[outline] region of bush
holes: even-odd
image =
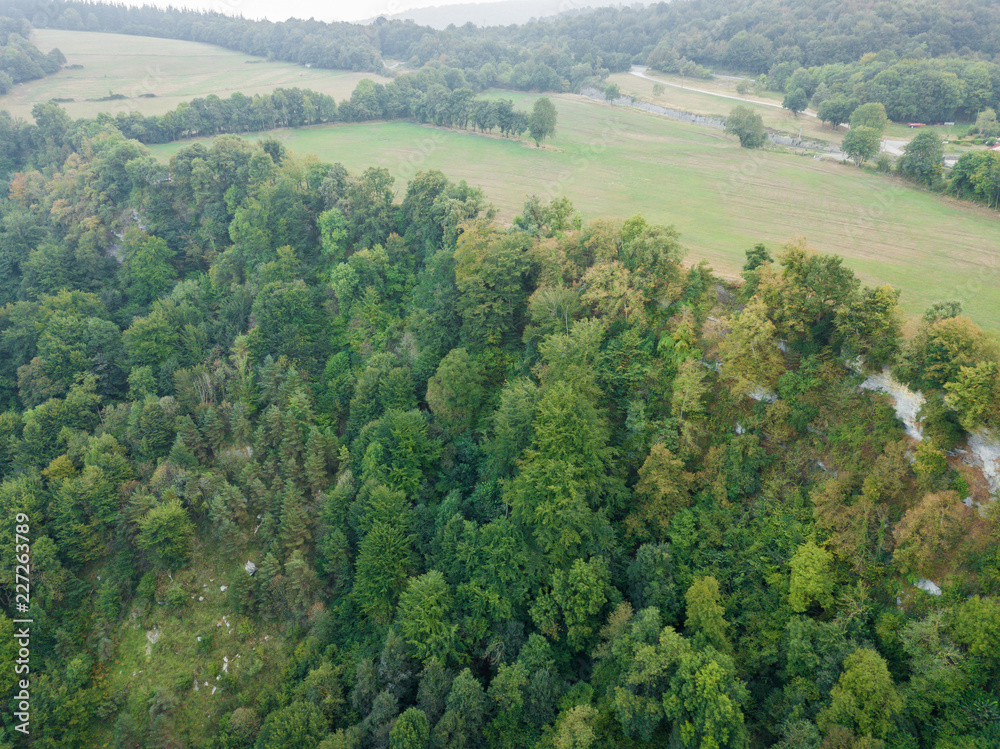
[[[199,654],[209,653],[213,649],[214,641],[214,634],[210,632],[205,634],[200,635],[200,639],[196,640],[197,644],[196,649]]]
[[[174,585],[167,591],[166,598],[167,605],[177,608],[184,606],[187,602],[188,598],[184,590],[178,585]]]
[[[157,576],[152,572],[147,572],[141,579],[136,590],[138,596],[152,600],[155,596],[157,585]]]

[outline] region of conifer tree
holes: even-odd
[[[329,485],[329,479],[327,457],[329,451],[327,438],[315,426],[310,429],[304,460],[304,468],[309,488],[312,494],[317,495],[322,494]]]
[[[301,491],[294,483],[290,483],[282,496],[281,519],[279,534],[282,551],[288,556],[297,551],[301,552],[312,542],[312,538],[305,500]]]

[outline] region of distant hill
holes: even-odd
[[[522,24],[534,19],[538,19],[569,11],[576,12],[588,10],[589,6],[581,6],[566,0],[504,0],[500,2],[478,4],[472,3],[464,3],[409,10],[386,16],[388,19],[411,20],[418,24],[442,30],[451,24],[461,26],[469,22],[479,26],[505,26],[513,24]],[[597,2],[596,5],[609,5],[605,2]]]

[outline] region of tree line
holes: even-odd
[[[138,112],[102,113],[92,120],[73,120],[57,103],[39,104],[32,109],[34,124],[16,120],[5,111],[0,112],[0,175],[30,163],[36,153],[41,162],[52,157],[51,151],[67,152],[82,138],[111,126],[128,138],[147,144],[167,143],[187,138],[269,131],[273,129],[340,122],[407,119],[448,127],[459,127],[485,133],[497,132],[504,137],[520,137],[526,133],[538,144],[555,132],[557,112],[548,99],[537,100],[531,112],[515,109],[512,99],[478,99],[470,87],[448,90],[444,73],[427,67],[417,73],[401,77],[385,85],[366,79],[361,80],[349,99],[338,103],[328,95],[298,88],[279,88],[270,93],[247,96],[238,92],[223,100],[214,94],[183,103],[163,115],[144,115]]]
[[[881,103],[892,121],[934,124],[961,119],[974,121],[980,112],[997,106],[1000,93],[1000,66],[988,61],[956,58],[938,59],[901,59],[889,52],[877,55],[870,55],[854,63],[795,69],[791,66],[767,76],[767,86],[799,95],[802,100],[817,108],[820,118],[834,126],[848,121],[852,110],[861,104]]]
[[[58,49],[54,49],[47,53],[43,53],[26,38],[30,33],[31,27],[26,21],[0,17],[0,95],[8,93],[14,84],[37,79],[56,73],[65,65],[66,59]]]
[[[941,135],[932,128],[923,128],[904,148],[904,153],[893,163],[889,156],[880,152],[883,134],[889,120],[884,106],[879,102],[860,103],[840,97],[826,101],[820,106],[818,116],[835,127],[847,121],[851,127],[842,139],[841,151],[859,167],[877,157],[877,169],[883,173],[895,173],[924,188],[952,195],[961,199],[984,203],[990,208],[1000,208],[1000,153],[990,150],[976,150],[963,154],[947,174],[944,168],[944,152]],[[725,131],[739,138],[741,148],[761,148],[768,142],[762,116],[749,107],[741,105],[733,108],[726,120]],[[1000,132],[996,124],[996,113],[988,107],[977,120],[981,131]]]

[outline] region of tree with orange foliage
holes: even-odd
[[[691,476],[683,470],[683,462],[661,443],[657,443],[652,448],[639,472],[640,479],[635,488],[636,505],[624,521],[629,535],[643,541],[653,540],[662,541],[666,539],[671,519],[674,513],[690,504],[689,484]]]
[[[963,505],[956,491],[926,494],[915,507],[908,510],[894,531],[896,546],[894,557],[897,567],[905,574],[926,574],[938,564],[953,557],[957,548],[969,535],[970,530],[975,521],[975,512]]]

